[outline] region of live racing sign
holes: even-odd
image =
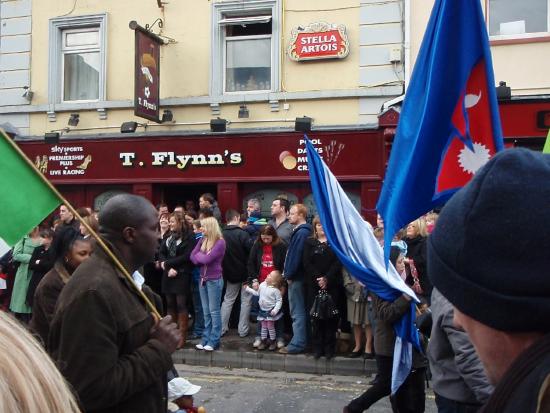
[[[343,25],[330,24],[325,22],[315,22],[304,28],[299,27],[292,30],[292,39],[288,49],[288,54],[291,59],[297,61],[312,60],[334,58],[345,58],[349,53],[349,43],[345,26]]]
[[[159,122],[159,110],[160,52],[160,43],[157,37],[140,28],[135,30],[135,75],[134,114],[140,117],[157,122]]]

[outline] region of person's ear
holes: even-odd
[[[124,241],[130,244],[134,243],[137,236],[137,232],[135,228],[131,227],[125,227],[122,232],[122,237]]]

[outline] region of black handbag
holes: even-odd
[[[312,319],[321,320],[326,320],[334,318],[338,316],[339,312],[332,298],[325,289],[320,289],[318,293],[315,297],[312,307],[310,311],[310,315]]]

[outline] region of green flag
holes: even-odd
[[[13,141],[0,128],[0,187],[4,193],[0,205],[0,250],[12,246],[35,227],[57,207],[61,202],[54,192],[48,186],[38,171],[32,167],[24,156],[18,149]]]
[[[550,154],[550,130],[549,130],[543,149],[542,153],[546,154]]]

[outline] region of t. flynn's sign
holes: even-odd
[[[296,61],[311,60],[333,58],[345,58],[349,52],[349,43],[345,26],[343,25],[330,24],[325,22],[319,22],[311,24],[305,28],[299,27],[292,30],[292,39],[288,49],[288,54],[291,59]]]

